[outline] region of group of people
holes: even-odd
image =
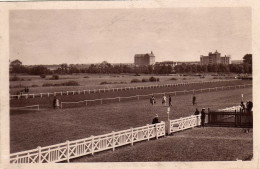
[[[242,112],[245,112],[250,113],[251,112],[253,107],[253,103],[250,101],[249,100],[246,104],[246,106],[242,100],[240,106]]]
[[[58,109],[60,107],[59,100],[55,97],[54,96],[53,105],[53,109]]]
[[[167,99],[165,94],[162,98],[162,105],[166,106],[167,102]],[[156,101],[154,96],[153,95],[150,99],[150,103],[153,105],[156,104]],[[169,106],[172,106],[172,99],[170,95],[169,94],[168,100]]]
[[[201,126],[204,127],[205,125],[205,119],[206,115],[205,112],[205,108],[202,108],[201,113],[199,111],[197,107],[195,112],[194,115],[198,115],[201,114]]]

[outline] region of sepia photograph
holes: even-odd
[[[253,29],[252,8],[248,6],[240,7],[167,7],[67,9],[12,9],[8,11],[9,61],[8,65],[9,93],[5,98],[9,104],[9,157],[9,164],[50,163],[66,163],[81,164],[111,162],[218,162],[251,162],[255,159],[254,148],[253,118],[255,102],[253,95]]]

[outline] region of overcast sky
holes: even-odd
[[[250,8],[171,8],[167,9],[109,9],[75,10],[16,10],[10,12],[10,60],[19,59],[26,65],[37,64],[57,64],[66,63],[70,64],[99,63],[106,60],[110,63],[134,63],[134,54],[153,52],[156,57],[156,61],[199,61],[200,55],[207,55],[208,52],[217,50],[224,55],[231,55],[232,60],[239,60],[247,53],[252,53],[251,34],[251,12]]]

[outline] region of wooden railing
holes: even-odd
[[[111,149],[115,150],[116,147],[127,145],[132,145],[136,142],[147,140],[154,138],[158,139],[160,137],[165,136],[165,122],[154,124],[148,124],[142,127],[133,128],[126,130],[111,133],[97,136],[91,136],[91,137],[74,141],[67,141],[64,143],[54,145],[45,147],[39,147],[36,149],[10,154],[10,163],[47,163],[65,161],[69,162],[69,160],[78,157],[90,154],[94,155],[94,153]]]
[[[198,92],[210,92],[222,90],[227,89],[233,89],[245,87],[250,86],[252,86],[252,84],[244,84],[244,85],[226,86],[217,87],[211,88],[197,89],[178,91],[171,92],[157,93],[153,93],[145,95],[136,95],[127,97],[123,97],[105,98],[89,100],[83,100],[75,102],[61,102],[61,108],[64,108],[64,105],[75,105],[88,106],[88,103],[91,102],[98,102],[98,104],[104,104],[106,100],[107,101],[109,100],[113,100],[116,102],[120,102],[124,100],[125,99],[130,99],[134,98],[138,100],[142,99],[142,98],[146,97],[146,98],[153,95],[154,96],[159,95],[163,95],[161,96],[168,94],[176,96],[176,95],[181,94],[192,94]]]
[[[26,94],[10,95],[10,99],[19,99],[26,98],[24,99],[33,98],[40,97],[40,98],[44,97],[59,96],[68,95],[83,94],[100,93],[109,92],[113,92],[129,90],[145,89],[154,88],[169,87],[180,86],[196,84],[200,84],[217,83],[221,82],[236,81],[234,80],[220,80],[216,81],[194,82],[179,83],[171,84],[154,85],[144,86],[127,87],[115,88],[108,88],[88,90],[67,91],[52,92],[44,93],[36,93]]]

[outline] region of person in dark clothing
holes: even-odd
[[[203,108],[201,112],[201,126],[204,127],[205,125],[205,108]]]
[[[54,97],[53,104],[53,109],[57,108],[56,107],[56,97]]]
[[[247,112],[251,112],[251,111],[253,107],[253,103],[250,101],[248,101],[246,105]]]
[[[169,97],[169,106],[172,106],[172,100],[170,94]]]
[[[160,123],[158,117],[157,113],[152,122],[152,124]]]
[[[196,103],[196,97],[197,96],[193,95],[192,102],[193,105],[197,104]]]
[[[196,110],[194,114],[195,115],[199,115],[200,114],[198,108],[196,108]]]
[[[245,103],[244,105],[243,100],[240,105],[242,113],[243,112],[245,112]]]

